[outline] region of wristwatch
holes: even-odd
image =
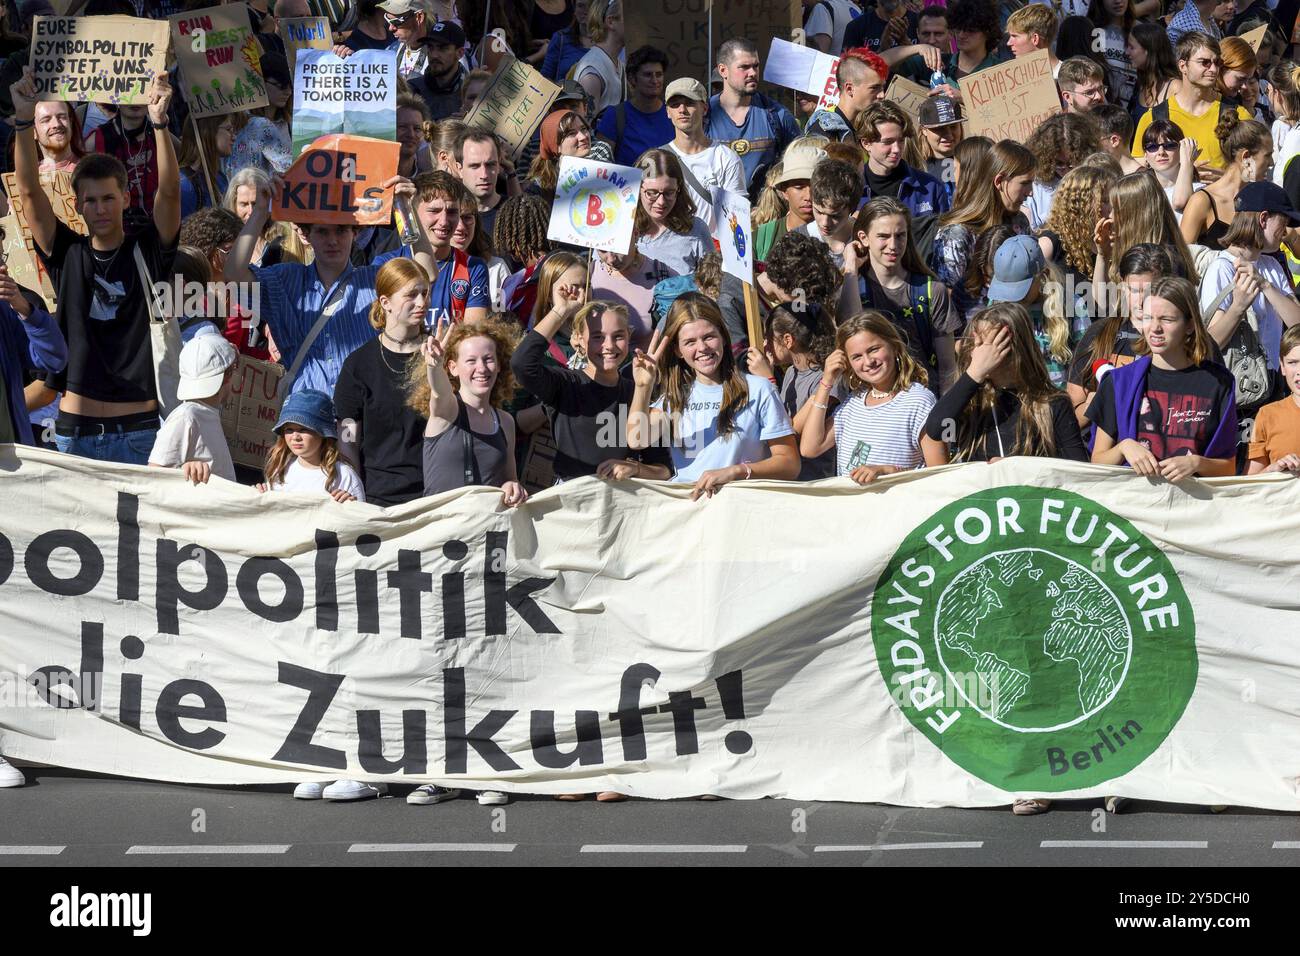
[[[167,130],[170,128],[168,122],[156,123],[149,119],[148,122],[152,129],[157,130]]]

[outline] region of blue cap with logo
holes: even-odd
[[[1010,236],[997,250],[994,259],[994,276],[987,293],[990,304],[998,302],[1019,302],[1027,295],[1035,279],[1047,265],[1036,239],[1030,236]]]

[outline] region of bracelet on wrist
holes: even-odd
[[[745,470],[746,474],[744,480],[750,480],[753,476],[752,469],[749,462],[745,461],[740,463]]]
[[[169,124],[165,121],[161,123],[155,123],[151,118],[148,121],[151,128],[155,130],[169,130]]]
[[[828,410],[829,408],[828,403],[820,403],[814,400],[812,404],[816,408],[823,410]]]
[[[834,383],[829,383],[822,379],[819,383],[819,387],[825,389],[829,391],[833,389]]]

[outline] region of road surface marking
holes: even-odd
[[[1273,849],[1300,849],[1300,842],[1294,841],[1274,841],[1273,845]]]
[[[579,852],[586,853],[673,853],[686,854],[697,853],[701,854],[714,853],[745,853],[749,847],[745,845],[714,845],[680,844],[592,844],[582,846]]]
[[[959,841],[955,842],[924,842],[866,845],[820,845],[814,847],[814,852],[863,852],[907,850],[952,849],[978,849],[983,847],[983,841]]]
[[[513,852],[517,845],[512,843],[372,843],[350,845],[348,853],[427,852]]]
[[[1207,849],[1208,841],[1148,840],[1045,840],[1040,843],[1040,848],[1090,848],[1157,849]]]
[[[46,855],[51,856],[61,854],[66,846],[37,846],[33,845],[27,846],[16,845],[14,846],[0,846],[0,855],[22,856],[27,855]]]
[[[138,845],[128,848],[126,855],[276,855],[286,853],[292,845]]]

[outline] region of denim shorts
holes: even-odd
[[[73,436],[55,435],[56,448],[61,452],[101,461],[143,465],[147,465],[158,431],[157,427],[129,432],[114,432],[93,436]]]

